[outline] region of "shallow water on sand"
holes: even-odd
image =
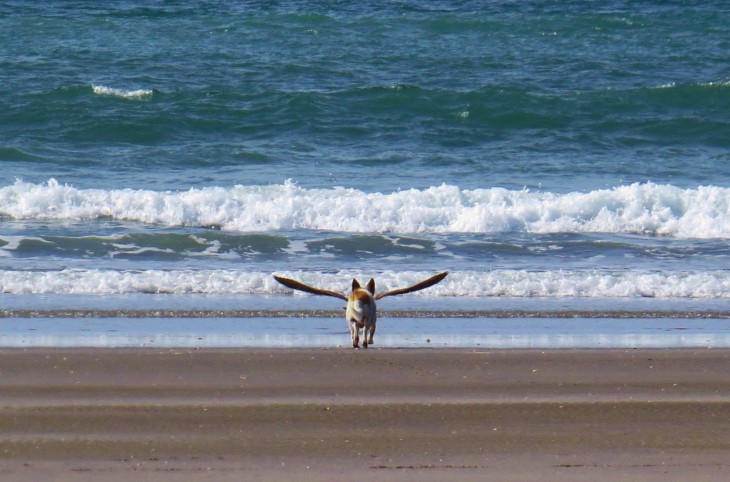
[[[379,321],[374,348],[416,348],[420,347],[443,348],[553,348],[730,347],[730,325],[726,318],[653,319],[643,318],[519,318],[482,318],[383,317]],[[0,347],[64,346],[69,347],[263,347],[276,348],[299,347],[348,347],[349,337],[344,319],[328,317],[288,317],[259,318],[56,318],[52,317],[30,318],[6,318],[0,320]]]

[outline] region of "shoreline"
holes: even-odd
[[[5,318],[343,318],[343,310],[301,309],[228,309],[222,310],[202,309],[17,309],[0,309],[0,319]],[[572,309],[552,310],[526,310],[504,309],[474,310],[424,310],[403,309],[399,310],[379,310],[379,318],[492,318],[498,319],[509,318],[553,318],[557,319],[570,318],[601,319],[605,318],[626,319],[730,319],[730,311],[709,309],[705,310],[583,310]]]
[[[352,480],[515,480],[724,480],[730,465],[730,377],[730,349],[576,349],[554,350],[423,349],[279,349],[1,348],[0,357],[0,473],[22,482],[53,475],[54,480],[125,480],[142,474],[147,480],[227,480],[235,476],[267,481],[293,477],[299,480],[347,479]]]

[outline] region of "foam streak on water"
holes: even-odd
[[[120,98],[137,100],[147,98],[153,95],[153,91],[149,89],[144,89],[126,90],[98,85],[93,85],[92,87],[94,94],[118,97]]]
[[[722,270],[702,272],[661,273],[641,272],[568,272],[558,271],[536,272],[505,270],[482,272],[464,270],[450,274],[448,279],[425,292],[415,293],[410,296],[471,297],[603,298],[632,298],[636,297],[667,298],[730,299],[730,271]],[[115,295],[141,293],[160,294],[242,295],[246,294],[273,295],[288,292],[272,279],[271,272],[250,272],[243,270],[156,270],[131,271],[74,269],[57,271],[0,271],[0,292],[11,294]],[[289,272],[278,273],[284,276],[304,279],[308,284],[346,293],[349,279],[360,276],[355,272],[342,271],[332,274]],[[410,285],[432,274],[428,272],[402,272],[382,271],[377,276],[381,289],[390,289]]]

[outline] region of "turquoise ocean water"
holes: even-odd
[[[275,272],[333,290],[346,291],[352,277],[375,277],[381,288],[403,286],[442,270],[451,271],[445,282],[419,294],[387,300],[390,307],[442,309],[725,310],[730,296],[730,20],[730,5],[719,1],[528,1],[220,2],[49,2],[9,1],[0,7],[0,309],[257,308],[340,308],[337,301],[289,294],[270,277]]]

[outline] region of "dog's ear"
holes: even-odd
[[[374,295],[375,291],[375,282],[373,278],[371,278],[367,285],[367,289],[370,293]]]
[[[352,290],[354,291],[360,288],[361,287],[357,280],[358,279],[353,279],[352,284]]]

